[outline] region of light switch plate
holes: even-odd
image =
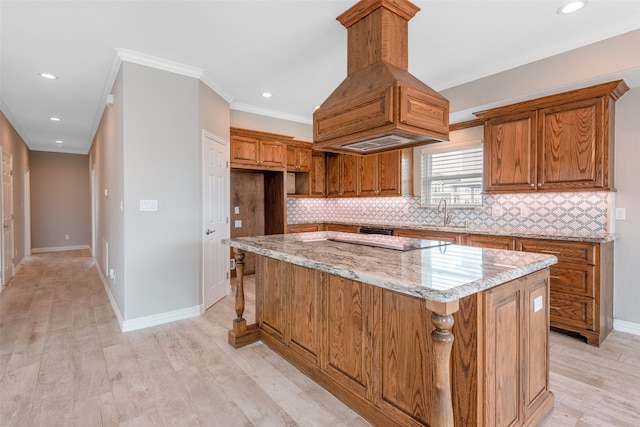
[[[156,200],[140,200],[140,211],[158,211],[158,201]]]
[[[615,214],[616,220],[626,220],[626,208],[616,208],[615,210]]]

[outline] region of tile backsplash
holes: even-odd
[[[583,232],[613,232],[611,228],[610,207],[612,203],[612,192],[563,192],[561,193],[530,193],[497,195],[485,195],[483,205],[470,209],[448,209],[452,216],[451,225],[465,225],[465,220],[470,227],[485,228],[501,228],[514,231]],[[419,198],[407,197],[379,198],[293,198],[287,200],[288,223],[292,224],[326,222],[346,222],[408,226],[413,225],[442,224],[442,213],[433,208],[421,207]]]

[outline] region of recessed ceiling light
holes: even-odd
[[[570,14],[575,12],[581,9],[586,6],[587,2],[586,0],[578,0],[576,1],[571,1],[567,3],[560,7],[557,11],[558,14],[563,15]]]
[[[61,119],[57,117],[50,117],[50,120],[53,121],[57,122],[61,121]]]
[[[57,79],[57,76],[54,75],[49,73],[39,73],[39,77],[40,76],[43,78],[53,80],[53,79]]]
[[[64,142],[61,140],[56,140],[55,142],[58,144],[62,144]]]
[[[262,95],[263,97],[268,98],[272,97],[272,94],[269,92],[263,92]]]

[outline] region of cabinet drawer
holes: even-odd
[[[556,292],[550,292],[550,316],[551,326],[556,326],[561,328],[564,326],[575,327],[590,330],[594,330],[594,324],[595,302],[593,298],[577,296]]]
[[[596,245],[591,243],[571,242],[567,242],[548,240],[535,240],[519,239],[516,246],[517,250],[531,252],[550,254],[557,257],[559,262],[564,262],[588,264],[593,265],[595,261]]]
[[[552,291],[562,292],[589,297],[594,297],[594,273],[595,267],[587,265],[575,264],[569,264],[560,262],[550,267],[550,282]]]

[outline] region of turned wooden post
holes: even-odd
[[[247,328],[246,325],[246,320],[242,317],[244,312],[245,305],[244,288],[244,263],[245,253],[235,247],[236,272],[237,282],[235,298],[235,309],[237,317],[233,322],[233,330],[238,334],[245,332]]]
[[[451,351],[454,337],[450,331],[454,322],[452,314],[440,314],[433,312],[431,318],[432,323],[435,327],[431,334],[432,336],[435,355],[435,392],[433,402],[433,419],[432,426],[437,427],[454,427],[454,422],[451,389],[450,369]]]
[[[237,281],[235,299],[235,309],[237,317],[233,321],[233,327],[228,333],[228,341],[234,348],[238,348],[256,341],[260,339],[260,331],[256,324],[247,326],[247,322],[243,317],[245,307],[244,284],[244,260],[245,254],[241,249],[234,248],[236,264],[236,279]]]

